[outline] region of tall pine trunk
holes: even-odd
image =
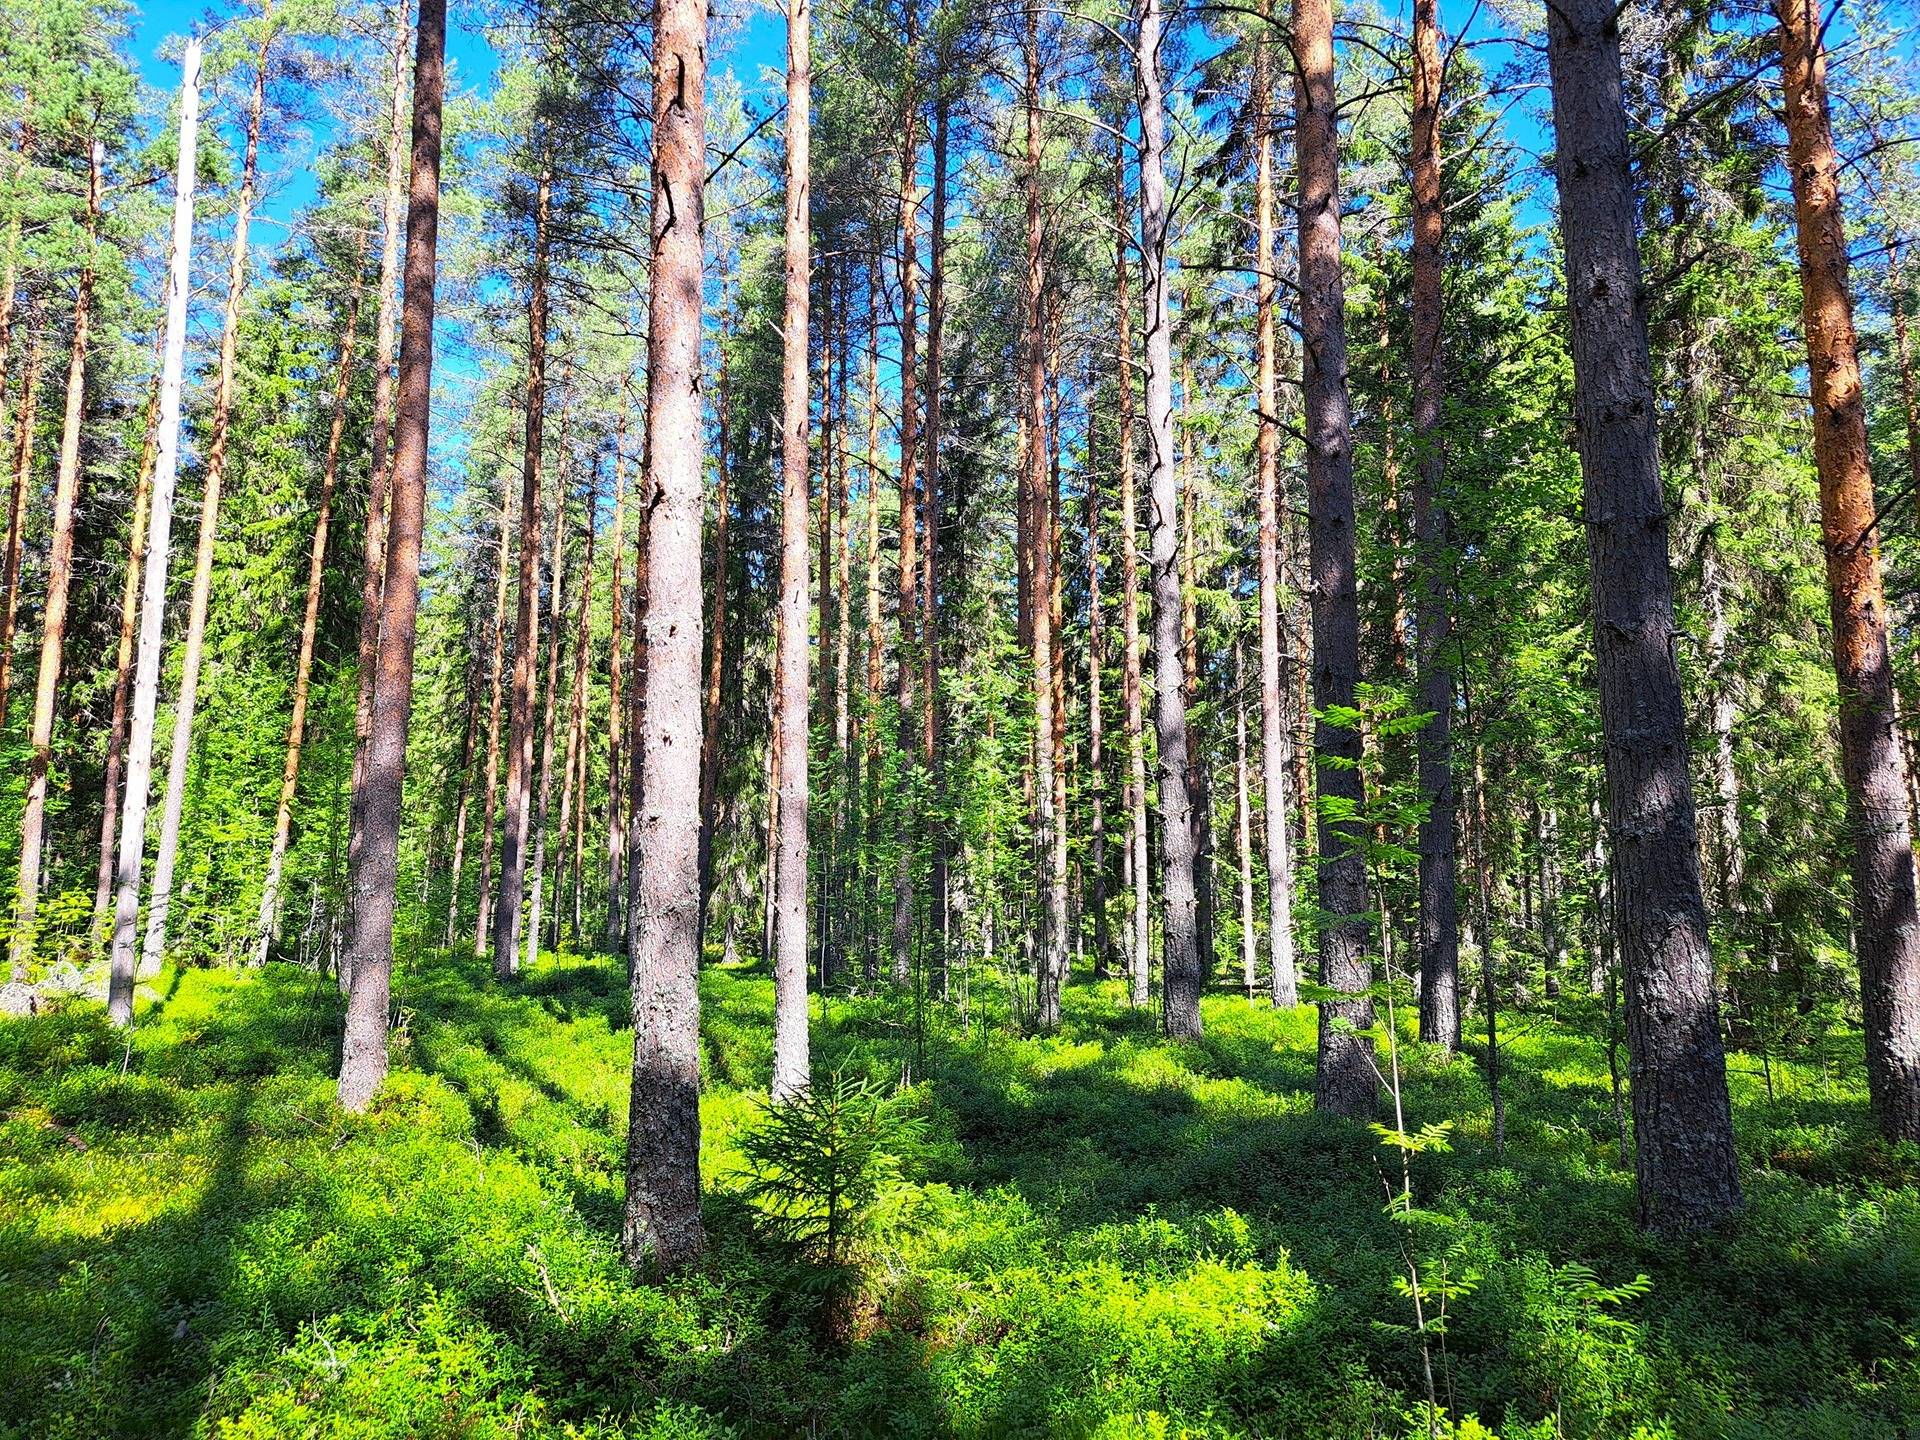
[[[352,923],[344,967],[350,978],[339,1087],[339,1103],[350,1112],[365,1110],[385,1077],[400,833],[419,591],[419,568],[428,462],[446,26],[445,0],[420,0],[414,76],[411,161],[404,264],[404,302],[396,400],[392,474],[372,719],[366,767],[363,846],[350,875]]]
[[[5,593],[0,602],[0,735],[5,731],[11,693],[12,660],[17,626],[27,493],[32,479],[39,400],[39,389],[44,353],[37,305],[29,318],[28,350],[15,423],[8,515],[8,528],[4,559],[0,561],[0,587]]]
[[[80,451],[86,399],[86,373],[103,184],[104,146],[96,139],[90,143],[85,219],[86,249],[76,285],[61,445],[51,523],[41,641],[30,732],[26,790],[20,825],[21,855],[12,945],[12,978],[23,981],[36,944],[45,814],[59,682],[64,660],[67,614],[72,579],[75,512],[81,480]]]
[[[496,838],[497,796],[500,771],[505,654],[505,602],[507,591],[509,540],[514,523],[510,476],[503,473],[500,512],[500,534],[496,564],[494,605],[490,635],[491,652],[486,747],[483,775],[482,838],[476,889],[477,911],[473,943],[475,957],[486,955],[490,939],[493,908],[492,868]]]
[[[770,1095],[777,1104],[805,1091],[810,1079],[807,1000],[807,916],[809,789],[809,547],[808,524],[810,408],[808,361],[810,282],[810,0],[787,0],[786,117],[781,457],[781,542],[778,623],[780,654],[777,723],[781,740],[776,781],[779,796],[773,969],[774,989],[774,1048]],[[905,251],[911,264],[910,230]],[[824,603],[820,623],[828,623]]]
[[[730,451],[729,446],[730,394],[728,362],[724,345],[721,351],[717,404],[716,486],[710,635],[702,714],[702,744],[699,813],[700,934],[704,936],[712,894],[714,841],[717,822],[719,766],[720,710],[724,682],[728,619],[730,486]],[[643,603],[639,579],[646,562],[641,559],[636,574],[636,612]],[[630,762],[636,766],[641,763],[640,751],[634,750]],[[639,621],[636,614],[636,645],[640,643]],[[640,679],[636,661],[635,688]]]
[[[1294,41],[1300,67],[1295,77],[1300,319],[1305,355],[1303,382],[1311,580],[1314,704],[1321,712],[1355,705],[1359,658],[1353,459],[1341,253],[1338,132],[1331,0],[1295,0]],[[1320,1002],[1316,1106],[1334,1113],[1358,1117],[1371,1111],[1377,1094],[1371,1042],[1363,1032],[1371,1025],[1368,904],[1363,838],[1354,827],[1322,817],[1319,828],[1320,980],[1340,996]],[[1321,796],[1357,812],[1364,804],[1361,779],[1362,738],[1358,727],[1321,720],[1315,738]]]
[[[1720,1221],[1739,1207],[1740,1200],[1678,673],[1668,542],[1638,245],[1616,9],[1610,0],[1565,0],[1549,9],[1549,49],[1574,380],[1575,424],[1582,465],[1595,616],[1594,647],[1608,782],[1608,826],[1614,863],[1616,927],[1623,965],[1641,1223],[1660,1230],[1684,1230]]]
[[[608,656],[608,787],[606,817],[608,855],[605,942],[608,949],[624,950],[626,853],[623,774],[625,714],[623,632],[627,600],[623,577],[625,550],[627,395],[624,386],[614,440],[614,501],[610,571],[610,636]]]
[[[379,305],[376,320],[376,363],[370,432],[369,481],[364,520],[362,588],[356,669],[355,749],[350,791],[348,869],[354,871],[364,842],[366,789],[382,591],[385,580],[389,492],[391,483],[394,367],[396,355],[397,297],[402,241],[402,218],[408,198],[405,139],[409,0],[395,0],[395,27],[390,50],[393,81],[390,98]],[[339,979],[344,992],[350,978],[343,967]]]
[[[142,958],[144,971],[158,970],[165,950],[175,868],[189,772],[215,552],[231,428],[241,307],[245,291],[250,219],[254,202],[268,63],[273,37],[270,0],[261,14],[265,29],[256,57],[233,239],[187,628],[183,644],[182,676],[175,711],[167,782],[153,872]]]
[[[1905,771],[1890,659],[1876,508],[1839,184],[1839,163],[1831,136],[1820,11],[1807,0],[1775,0],[1785,87],[1788,163],[1794,198],[1825,554],[1840,710],[1842,765],[1853,844],[1853,904],[1871,1106],[1882,1133],[1891,1141],[1920,1142],[1920,938]]]
[[[292,811],[297,789],[305,732],[311,674],[341,444],[345,428],[362,284],[360,255],[356,254],[354,276],[346,304],[336,372],[336,382],[318,511],[313,535],[287,742],[273,838],[256,926],[255,961],[262,964],[278,936],[283,868],[291,834]],[[456,892],[459,866],[455,866]]]
[[[112,1021],[123,1026],[131,1020],[135,969],[134,951],[162,652],[173,510],[177,474],[188,299],[190,284],[201,43],[190,38],[184,53],[175,201],[172,224],[155,459],[128,732],[124,794],[120,812],[114,883],[114,924],[110,951],[108,1009]]]
[[[1151,949],[1151,893],[1148,845],[1142,639],[1139,626],[1138,501],[1136,486],[1133,395],[1129,239],[1132,232],[1126,195],[1124,147],[1115,141],[1115,305],[1119,362],[1116,369],[1119,490],[1118,505],[1122,555],[1121,598],[1123,654],[1123,713],[1128,762],[1126,864],[1131,895],[1128,930],[1129,999],[1134,1007],[1145,1007],[1150,1001]]]
[[[1141,97],[1141,221],[1146,273],[1145,296],[1146,405],[1150,452],[1150,579],[1155,667],[1155,714],[1161,806],[1163,880],[1163,1005],[1166,1030],[1170,1038],[1197,1038],[1202,1030],[1199,1003],[1203,977],[1197,943],[1194,825],[1188,775],[1189,742],[1181,629],[1183,610],[1179,547],[1179,502],[1172,404],[1171,319],[1169,297],[1170,224],[1165,185],[1165,116],[1159,54],[1163,24],[1158,0],[1138,0],[1135,60]]]
[[[930,263],[925,414],[924,536],[921,591],[923,664],[922,763],[928,779],[930,848],[929,905],[929,985],[944,995],[946,990],[949,839],[947,831],[944,764],[939,739],[946,723],[941,691],[939,628],[940,578],[942,375],[946,300],[947,196],[949,164],[951,98],[942,75],[934,104],[933,167],[929,246]],[[951,57],[943,53],[942,64],[950,63]]]
[[[493,911],[493,962],[496,977],[504,981],[515,973],[525,888],[533,767],[534,675],[537,647],[536,618],[540,579],[542,480],[548,332],[548,277],[552,173],[543,166],[536,189],[534,246],[529,287],[529,346],[522,466],[522,500],[519,561],[500,881]]]
[[[900,159],[898,276],[901,295],[899,326],[900,398],[898,563],[896,593],[896,724],[902,783],[910,783],[917,751],[913,724],[916,602],[918,580],[917,539],[919,418],[917,363],[918,318],[917,187],[917,99],[910,92],[906,101]],[[891,979],[896,986],[908,984],[914,907],[914,839],[909,804],[903,794],[895,810],[896,862],[891,940]],[[907,39],[910,52],[914,42],[914,10],[910,4],[907,21]]]
[[[1273,63],[1271,43],[1263,40],[1254,55],[1256,138],[1256,222],[1257,466],[1259,663],[1261,695],[1261,776],[1264,855],[1267,867],[1269,992],[1275,1007],[1290,1008],[1299,1003],[1292,919],[1293,868],[1291,839],[1286,807],[1288,750],[1281,667],[1279,536],[1280,502],[1275,243]],[[1271,0],[1265,0],[1262,13],[1271,16]]]
[[[1414,6],[1412,148],[1413,245],[1412,250],[1413,406],[1416,476],[1414,494],[1419,711],[1430,716],[1417,738],[1419,787],[1428,805],[1418,833],[1418,960],[1420,980],[1420,1035],[1424,1041],[1454,1050],[1460,1043],[1455,813],[1451,728],[1454,697],[1450,593],[1447,577],[1450,519],[1445,496],[1445,358],[1442,347],[1443,235],[1444,202],[1440,145],[1443,70],[1436,0],[1417,0]]]
[[[704,446],[700,390],[707,10],[705,0],[657,0],[654,11],[653,175],[649,326],[648,472],[643,507],[649,515],[644,679],[634,754],[643,774],[629,931],[634,1048],[622,1245],[630,1266],[672,1269],[694,1260],[705,1247],[699,1197],[699,862],[701,587]]]
[[[545,671],[538,713],[540,753],[534,780],[527,849],[530,858],[525,873],[530,880],[525,931],[525,965],[529,968],[537,961],[545,896],[546,851],[553,782],[553,766],[558,700],[559,667],[564,648],[563,635],[567,505],[566,462],[566,414],[564,406],[555,487],[552,545],[548,563],[548,616],[546,628]]]

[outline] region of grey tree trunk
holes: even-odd
[[[771,1094],[776,1104],[805,1092],[810,1080],[807,998],[807,915],[809,788],[809,547],[808,524],[810,407],[808,364],[810,260],[810,0],[787,0],[786,119],[781,466],[782,513],[779,610],[780,687],[776,702],[781,742],[777,785],[779,794],[774,947],[774,1047]]]
[[[1575,386],[1575,421],[1581,460],[1595,612],[1595,657],[1606,758],[1616,926],[1624,972],[1640,1220],[1656,1230],[1684,1230],[1719,1222],[1738,1208],[1740,1197],[1677,668],[1666,514],[1659,471],[1656,426],[1615,7],[1607,0],[1567,0],[1549,8],[1549,50]]]
[[[704,449],[700,381],[707,10],[705,0],[658,0],[654,9],[653,186],[649,320],[648,475],[643,507],[649,514],[644,678],[634,756],[644,767],[629,925],[634,1049],[622,1242],[629,1265],[673,1269],[695,1259],[705,1247],[699,1195],[699,812],[701,739],[702,531]]]
[[[1300,319],[1304,348],[1303,387],[1309,517],[1314,703],[1321,711],[1354,705],[1359,666],[1354,484],[1338,178],[1338,138],[1331,0],[1296,0],[1295,19]],[[1365,993],[1371,979],[1366,871],[1358,828],[1322,817],[1319,826],[1320,980],[1343,998],[1320,1002],[1316,1106],[1337,1114],[1360,1117],[1374,1109],[1377,1079],[1368,1030],[1374,1009]],[[1315,737],[1320,795],[1358,810],[1365,804],[1361,779],[1362,737],[1358,727],[1320,722]]]
[[[1169,297],[1170,226],[1165,183],[1165,114],[1159,56],[1162,28],[1159,0],[1140,0],[1136,8],[1136,67],[1141,97],[1141,228],[1145,270],[1146,411],[1150,450],[1149,510],[1150,574],[1155,672],[1155,729],[1157,734],[1163,868],[1163,1008],[1166,1031],[1173,1038],[1196,1038],[1201,1034],[1200,995],[1203,979],[1197,940],[1194,824],[1188,784],[1188,735],[1182,645],[1183,608],[1179,548],[1179,503],[1172,405],[1171,319]]]

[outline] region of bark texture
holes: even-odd
[[[1789,170],[1794,197],[1813,415],[1813,428],[1840,710],[1842,765],[1853,844],[1853,903],[1871,1103],[1876,1120],[1888,1140],[1920,1142],[1920,935],[1905,768],[1896,711],[1864,396],[1852,307],[1837,155],[1831,134],[1820,11],[1807,0],[1776,0],[1786,104]]]
[[[1624,975],[1640,1219],[1652,1229],[1685,1230],[1715,1223],[1738,1209],[1740,1199],[1677,668],[1667,521],[1662,491],[1615,6],[1607,0],[1565,0],[1549,10],[1549,48],[1574,379],[1574,416],[1582,465],[1595,614],[1595,657],[1606,758],[1616,926]]]

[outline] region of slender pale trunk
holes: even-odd
[[[397,294],[402,242],[402,219],[408,201],[405,141],[409,4],[402,0],[395,6],[395,29],[390,50],[393,80],[390,102],[379,304],[376,321],[376,366],[371,419],[369,480],[364,527],[361,609],[356,668],[355,754],[350,793],[348,860],[350,872],[356,866],[364,840],[364,813],[382,593],[385,577],[388,498],[391,480],[394,370],[396,352]],[[350,978],[343,969],[339,978],[344,991]]]
[[[849,828],[858,793],[859,777],[858,758],[854,743],[852,703],[853,625],[852,605],[853,551],[849,480],[849,456],[845,438],[849,417],[846,401],[847,374],[851,358],[848,350],[847,299],[843,289],[839,314],[838,389],[830,399],[840,422],[833,427],[836,451],[835,504],[839,519],[837,615],[834,709],[835,773],[839,781],[835,791],[834,834],[850,844],[855,839]],[[847,971],[847,863],[841,859],[836,868],[833,899],[833,923],[836,940],[835,978],[844,982]]]
[[[1296,83],[1300,317],[1305,350],[1304,383],[1313,639],[1314,704],[1322,711],[1355,704],[1359,662],[1354,485],[1341,250],[1338,137],[1331,0],[1295,0],[1294,41],[1299,61]],[[1368,905],[1365,861],[1351,827],[1322,818],[1319,829],[1320,980],[1341,997],[1320,1002],[1316,1106],[1334,1113],[1359,1117],[1371,1111],[1377,1091],[1371,1041],[1362,1032],[1371,1026]],[[1360,729],[1322,721],[1317,726],[1320,793],[1356,811],[1363,806]]]
[[[624,752],[623,732],[625,714],[623,632],[627,599],[623,579],[625,547],[627,395],[623,389],[614,442],[614,500],[610,578],[610,636],[608,658],[609,697],[607,742],[608,762],[607,827],[608,879],[605,945],[616,951],[624,947],[624,901],[626,866],[626,829],[622,779]]]
[[[27,495],[33,471],[40,380],[44,354],[36,307],[30,326],[25,374],[15,424],[11,486],[8,510],[8,532],[0,582],[5,598],[0,604],[0,734],[5,732],[11,689],[12,661],[16,634]]]
[[[1187,708],[1193,712],[1203,676],[1199,647],[1198,603],[1200,555],[1196,527],[1199,495],[1193,456],[1193,429],[1188,419],[1193,386],[1190,362],[1183,357],[1179,425],[1181,452],[1181,558],[1182,580],[1181,637]],[[1211,974],[1216,960],[1216,873],[1211,776],[1205,753],[1203,727],[1192,726],[1189,735],[1188,785],[1194,825],[1196,912],[1196,947],[1203,978]]]
[[[1203,980],[1197,942],[1194,824],[1188,776],[1189,742],[1181,632],[1183,607],[1179,548],[1179,502],[1172,404],[1171,319],[1169,297],[1170,226],[1165,183],[1165,116],[1159,56],[1162,28],[1159,0],[1139,0],[1135,58],[1141,94],[1141,198],[1142,244],[1146,262],[1146,405],[1150,448],[1150,573],[1155,661],[1155,729],[1157,734],[1163,865],[1163,1003],[1165,1028],[1172,1039],[1196,1038],[1201,1034],[1200,996]]]
[[[810,1076],[807,1002],[807,924],[810,677],[808,583],[810,569],[808,528],[810,405],[808,364],[810,256],[810,0],[787,0],[785,207],[781,457],[782,503],[780,590],[778,617],[780,656],[777,720],[781,741],[777,781],[779,818],[773,955],[774,1045],[771,1094],[775,1103],[791,1100],[806,1090]]]
[[[1051,648],[1049,666],[1052,681],[1050,743],[1052,753],[1053,803],[1049,861],[1050,926],[1056,914],[1063,927],[1060,940],[1053,947],[1060,985],[1064,986],[1079,948],[1077,912],[1071,878],[1068,838],[1070,815],[1068,804],[1071,758],[1067,743],[1068,669],[1065,658],[1064,591],[1065,569],[1062,558],[1061,471],[1065,419],[1060,387],[1059,340],[1059,312],[1056,306],[1050,345],[1053,411],[1049,432],[1050,472],[1042,510],[1049,640]],[[1057,894],[1061,903],[1054,911],[1051,898]],[[1068,952],[1068,937],[1073,938],[1074,954]]]
[[[483,807],[482,840],[476,890],[477,913],[473,944],[476,957],[487,954],[491,935],[494,898],[492,872],[496,834],[496,810],[500,766],[505,654],[505,603],[507,591],[509,539],[514,527],[511,475],[503,474],[500,510],[500,527],[490,648],[491,652]]]
[[[217,536],[231,428],[241,307],[245,291],[250,219],[254,200],[269,54],[275,31],[265,30],[256,57],[234,231],[187,628],[183,645],[182,676],[175,711],[167,782],[153,874],[141,965],[147,973],[159,969],[164,953],[189,770]],[[271,0],[263,9],[262,21],[270,26]]]
[[[1054,725],[1055,695],[1050,566],[1052,553],[1049,496],[1051,492],[1048,435],[1043,214],[1041,206],[1040,46],[1038,10],[1027,10],[1024,48],[1026,282],[1023,321],[1023,361],[1025,368],[1026,438],[1024,543],[1028,552],[1029,622],[1033,711],[1033,839],[1035,868],[1044,868],[1044,902],[1037,917],[1039,932],[1035,946],[1037,1022],[1043,1030],[1058,1028],[1066,966],[1067,910],[1064,880],[1053,864],[1055,830],[1062,822],[1056,811]]]
[[[1258,422],[1256,455],[1259,657],[1261,700],[1261,773],[1264,853],[1267,867],[1269,991],[1275,1007],[1291,1008],[1299,1003],[1292,919],[1293,866],[1286,803],[1288,750],[1281,667],[1279,436],[1276,313],[1273,78],[1271,44],[1263,42],[1256,49],[1254,63],[1256,134],[1256,317]],[[1271,15],[1271,0],[1266,0],[1262,13]]]
[[[552,544],[547,568],[549,592],[545,672],[539,709],[540,754],[533,784],[529,837],[530,860],[525,873],[530,879],[525,936],[525,966],[530,967],[537,961],[545,894],[545,864],[552,790],[560,660],[563,652],[564,591],[566,556],[566,421],[563,414],[555,488]]]
[[[542,521],[541,506],[548,329],[548,280],[552,173],[543,166],[536,190],[534,249],[529,287],[529,346],[522,467],[522,509],[500,882],[493,916],[493,955],[496,978],[507,979],[515,973],[526,883],[526,852],[530,825],[529,805],[533,773],[534,670],[538,643],[536,630]]]
[[[910,776],[916,755],[913,724],[916,606],[918,577],[917,542],[919,415],[917,364],[918,320],[917,183],[917,118],[914,97],[908,95],[900,160],[899,254],[896,266],[901,290],[900,331],[900,443],[898,559],[896,595],[896,678],[897,734],[904,778]],[[908,983],[914,907],[914,850],[911,820],[903,797],[895,816],[897,850],[892,925],[891,978],[896,986]],[[909,9],[907,37],[910,50],[913,42],[913,10]]]
[[[589,636],[589,607],[593,584],[597,496],[590,491],[584,572],[577,591],[573,665],[568,701],[568,717],[560,819],[558,831],[564,843],[584,807],[576,807],[574,793],[585,767],[584,732]],[[560,888],[556,880],[554,902],[553,949],[561,949]],[[573,862],[576,902],[579,862],[577,835]],[[573,904],[575,939],[578,935],[578,903]]]
[[[367,1108],[386,1072],[398,853],[412,687],[429,438],[446,23],[445,0],[420,0],[413,91],[412,149],[404,267],[404,302],[396,400],[392,475],[373,712],[366,777],[365,838],[358,865],[352,873],[353,923],[346,957],[350,982],[339,1089],[341,1107],[353,1113]]]
[[[161,371],[157,364],[150,390],[144,429],[145,438],[134,490],[128,540],[128,557],[123,584],[110,725],[102,784],[102,826],[96,880],[93,932],[102,937],[111,902],[120,787],[130,712],[132,673],[140,603],[140,583],[146,549],[153,473],[157,459]],[[158,338],[164,362],[164,325]]]
[[[717,403],[717,471],[712,578],[711,629],[703,703],[699,819],[700,930],[704,936],[706,913],[711,902],[713,854],[718,802],[720,715],[727,641],[729,569],[730,473],[729,425],[730,415],[729,372],[726,351],[722,346]],[[632,761],[638,765],[640,757],[636,750]]]
[[[921,758],[927,774],[930,795],[929,986],[945,995],[947,980],[946,944],[950,839],[947,833],[943,754],[938,742],[945,723],[941,691],[939,633],[940,575],[942,375],[945,310],[946,223],[949,162],[950,98],[943,75],[934,108],[926,394],[923,563],[921,584],[924,697]]]
[[[1125,151],[1116,139],[1115,172],[1116,267],[1115,284],[1118,363],[1116,370],[1118,417],[1119,520],[1122,559],[1121,602],[1123,653],[1123,710],[1128,765],[1126,854],[1131,898],[1128,957],[1130,1002],[1144,1008],[1150,1001],[1151,950],[1150,946],[1151,894],[1148,847],[1142,639],[1139,626],[1138,503],[1136,489],[1128,239],[1131,232],[1125,182]]]
[[[1252,1000],[1256,994],[1258,945],[1254,896],[1253,865],[1248,769],[1248,748],[1243,641],[1236,632],[1234,647],[1235,699],[1235,781],[1237,858],[1239,869],[1239,892],[1243,981],[1248,998]]]
[[[109,1016],[121,1026],[131,1021],[135,968],[135,940],[162,652],[173,508],[178,467],[180,419],[191,259],[201,43],[190,38],[184,51],[178,165],[172,226],[155,461],[128,734],[124,799],[120,809],[108,999]]]
[[[1820,12],[1807,0],[1774,0],[1779,30],[1813,412],[1813,427],[1840,709],[1841,751],[1853,845],[1853,905],[1872,1112],[1890,1141],[1920,1142],[1920,935],[1903,751],[1899,740],[1864,397],[1853,316],[1837,156],[1831,135]]]
[[[704,0],[657,0],[654,10],[653,191],[649,334],[648,601],[644,626],[648,667],[635,754],[644,776],[630,931],[634,1047],[623,1249],[629,1265],[672,1269],[693,1260],[705,1248],[699,1201],[699,865],[701,566],[704,450],[700,382],[707,11]]]
[[[13,978],[23,979],[36,946],[45,816],[58,689],[64,656],[68,605],[71,586],[75,514],[80,484],[80,448],[85,415],[86,371],[103,181],[104,147],[97,139],[90,144],[85,222],[86,248],[76,285],[61,445],[51,523],[41,642],[30,733],[26,790],[20,826],[21,856],[12,945]]]
[[[1681,689],[1675,661],[1672,586],[1640,263],[1616,9],[1610,0],[1563,0],[1548,10],[1548,34],[1574,381],[1574,412],[1583,474],[1595,617],[1594,646],[1608,782],[1608,825],[1615,870],[1615,912],[1624,973],[1641,1222],[1656,1229],[1681,1230],[1717,1223],[1739,1208],[1740,1196],[1699,856]]]
[[[293,804],[296,796],[305,733],[310,682],[340,452],[346,421],[361,292],[361,256],[356,255],[354,276],[345,307],[330,428],[317,517],[311,545],[309,569],[285,757],[273,839],[256,927],[255,963],[263,963],[279,932],[282,877],[291,831]],[[455,865],[456,894],[459,867]]]
[[[1420,823],[1418,947],[1421,1039],[1453,1050],[1460,1044],[1459,939],[1455,829],[1456,789],[1453,777],[1451,730],[1454,697],[1453,656],[1447,651],[1451,632],[1451,599],[1447,573],[1451,521],[1443,491],[1445,472],[1445,356],[1442,348],[1443,234],[1444,205],[1440,143],[1443,74],[1437,0],[1415,0],[1413,42],[1414,88],[1412,151],[1414,230],[1412,254],[1413,396],[1416,475],[1414,494],[1419,711],[1430,716],[1418,737],[1419,785],[1429,806]]]
[[[458,920],[467,839],[469,828],[473,762],[479,713],[476,667],[470,661],[466,676],[468,696],[461,746],[456,767],[458,776],[453,850],[449,873],[447,914],[441,944],[451,951]],[[423,873],[431,874],[430,867],[423,867]]]
[[[1090,461],[1086,469],[1084,522],[1087,548],[1087,686],[1088,762],[1084,787],[1089,800],[1091,830],[1089,860],[1092,876],[1090,903],[1093,911],[1095,978],[1104,980],[1108,976],[1110,942],[1107,909],[1107,864],[1105,821],[1105,773],[1103,693],[1104,630],[1103,625],[1098,468]]]
[[[866,871],[862,888],[864,978],[870,985],[878,979],[877,943],[871,893],[873,886],[873,857],[880,819],[879,708],[883,687],[882,604],[878,470],[880,403],[878,385],[878,313],[874,302],[873,277],[879,268],[877,254],[870,260],[867,305],[870,341],[866,387],[867,441],[865,462],[866,558],[866,684],[863,711],[865,718],[864,754],[867,778],[864,818],[863,865]]]

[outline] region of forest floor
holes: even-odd
[[[427,953],[401,969],[395,1070],[373,1114],[348,1119],[332,1103],[341,1004],[330,982],[290,968],[164,973],[128,1045],[89,1003],[0,1026],[0,1434],[30,1436],[1260,1435],[1425,1436],[1421,1352],[1404,1290],[1403,1235],[1434,1277],[1468,1283],[1430,1349],[1448,1434],[1542,1436],[1914,1437],[1920,1421],[1920,1154],[1882,1147],[1867,1131],[1857,1061],[1774,1067],[1772,1100],[1752,1059],[1735,1056],[1733,1084],[1750,1208],[1724,1235],[1677,1245],[1636,1234],[1631,1175],[1619,1160],[1600,1015],[1582,998],[1510,1025],[1505,1159],[1493,1156],[1487,1091],[1475,1061],[1403,1048],[1409,1128],[1450,1120],[1453,1149],[1415,1157],[1416,1199],[1439,1220],[1403,1228],[1382,1209],[1399,1158],[1366,1129],[1312,1113],[1314,1012],[1277,1013],[1222,989],[1204,1001],[1205,1040],[1169,1045],[1113,984],[1072,984],[1061,1036],[1027,1040],[981,1024],[982,985],[970,1035],[941,1019],[921,1034],[904,999],[833,1000],[815,1017],[815,1064],[894,1079],[923,1042],[924,1064],[907,1101],[920,1116],[850,1337],[827,1343],[803,1278],[760,1239],[740,1189],[739,1135],[756,1120],[769,1065],[771,985],[761,970],[711,965],[703,974],[708,1262],[661,1287],[631,1281],[617,1254],[630,1039],[623,969],[606,957],[556,959],[502,987],[476,961]]]

